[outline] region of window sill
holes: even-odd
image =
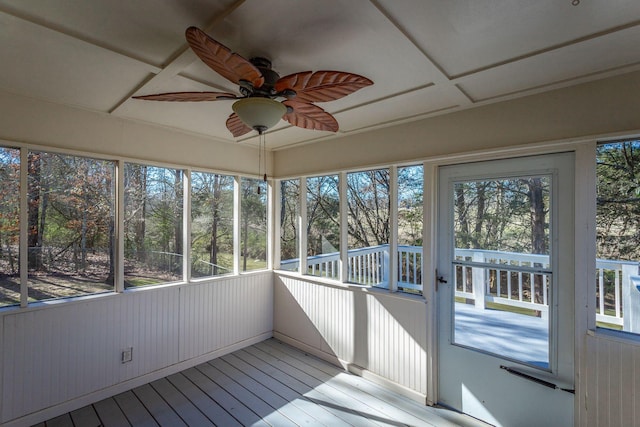
[[[604,328],[597,328],[594,330],[588,330],[587,335],[600,339],[604,339],[610,341],[624,344],[637,346],[640,347],[640,334],[633,333],[613,330],[608,329]]]

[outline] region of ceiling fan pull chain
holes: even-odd
[[[263,132],[261,141],[262,147],[263,168],[264,174],[263,179],[266,184],[267,178],[267,168],[266,147],[266,136]]]
[[[262,175],[262,167],[263,161],[262,159],[264,147],[265,136],[264,132],[260,131],[259,134],[259,145],[258,168],[258,175]],[[261,194],[261,186],[259,183],[257,186],[257,194]],[[265,161],[264,176],[264,180],[266,183],[266,163]]]

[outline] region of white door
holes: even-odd
[[[438,252],[438,400],[442,404],[498,426],[572,426],[574,402],[574,193],[574,159],[573,152],[441,167],[439,171]]]

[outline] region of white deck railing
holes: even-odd
[[[548,311],[549,258],[545,255],[539,255],[485,250],[455,249],[455,257],[454,282],[456,286],[455,297],[473,300],[476,307],[484,309],[486,302],[491,302],[539,311],[545,316]]]
[[[550,272],[548,255],[542,255],[497,251],[466,249],[455,249],[455,259],[454,282],[456,286],[455,297],[463,298],[481,308],[490,302],[539,311],[543,316],[548,312]],[[639,262],[597,259],[596,263],[597,279],[597,290],[596,321],[622,326],[625,330],[632,330],[631,316],[624,317],[625,312],[632,313],[632,297],[639,291],[633,283],[640,283],[640,278],[631,279],[639,274]],[[388,245],[348,250],[348,282],[384,288],[388,288],[389,260]],[[422,247],[398,245],[398,288],[422,291]],[[307,258],[307,274],[339,280],[340,252],[312,256]],[[281,262],[281,269],[294,270],[299,266],[297,258]],[[638,307],[638,320],[640,324],[640,307]]]

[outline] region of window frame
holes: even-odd
[[[2,148],[18,150],[20,154],[19,211],[20,303],[0,306],[0,313],[19,309],[40,307],[53,301],[62,303],[97,297],[155,289],[159,287],[188,285],[192,283],[211,282],[227,279],[231,276],[258,274],[273,268],[274,224],[273,218],[275,190],[272,179],[266,182],[266,212],[267,239],[266,254],[267,258],[266,267],[245,272],[239,271],[240,260],[239,229],[240,210],[239,185],[242,178],[259,179],[263,178],[250,174],[240,174],[228,171],[154,161],[150,160],[41,145],[2,140],[0,144]],[[99,161],[114,162],[114,172],[113,176],[115,191],[113,200],[115,221],[115,258],[114,265],[115,273],[114,284],[111,290],[104,292],[54,298],[29,302],[28,271],[27,267],[28,209],[27,187],[28,177],[27,168],[29,151],[42,152],[60,155],[83,157]],[[124,289],[124,167],[127,162],[149,166],[170,169],[180,169],[183,173],[183,208],[182,219],[183,270],[181,280],[132,288]],[[191,194],[191,171],[232,176],[234,181],[233,224],[233,256],[234,268],[231,274],[193,279],[190,272]]]

